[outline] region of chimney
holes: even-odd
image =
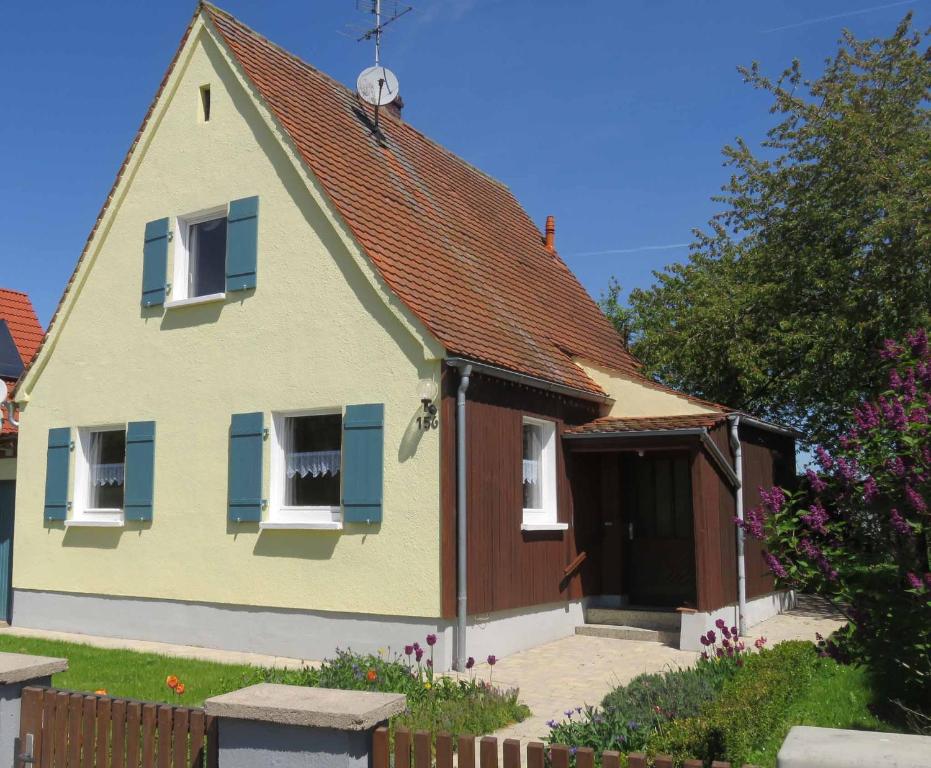
[[[547,251],[553,253],[555,249],[555,219],[553,215],[549,215],[546,219],[544,245]]]
[[[401,115],[404,104],[403,98],[399,95],[391,102],[382,108],[383,109],[391,114],[398,119],[401,119]]]

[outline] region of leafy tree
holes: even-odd
[[[613,275],[609,280],[608,290],[598,298],[598,305],[613,325],[622,339],[625,347],[629,347],[633,320],[633,311],[621,302],[622,286]]]
[[[926,33],[913,32],[909,14],[890,38],[859,41],[845,31],[838,51],[817,80],[805,80],[797,60],[774,81],[763,75],[756,64],[740,70],[748,84],[772,96],[771,112],[777,120],[757,154],[741,138],[722,151],[734,174],[715,199],[725,206],[697,236],[687,263],[666,268],[652,288],[631,292],[633,350],[660,380],[695,394],[795,425],[822,442],[831,441],[846,410],[880,381],[874,353],[885,337],[901,338],[909,329],[927,324],[931,311],[931,124],[929,117],[931,62]]]
[[[887,382],[873,400],[858,404],[831,454],[820,446],[816,451],[818,470],[809,469],[802,488],[792,491],[776,488],[761,491],[762,505],[749,511],[742,525],[748,535],[766,540],[766,561],[782,585],[816,592],[842,607],[850,620],[837,649],[855,661],[868,663],[876,679],[876,691],[887,700],[899,701],[914,718],[916,726],[926,718],[931,725],[931,566],[929,562],[931,531],[931,352],[925,330],[909,334],[905,344],[886,341],[881,357]]]

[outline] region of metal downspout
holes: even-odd
[[[473,366],[467,365],[461,369],[456,404],[457,464],[457,626],[455,647],[456,657],[455,669],[465,671],[466,655],[467,612],[467,541],[466,434],[466,392],[469,386]]]
[[[735,511],[736,517],[741,523],[744,519],[743,488],[742,455],[742,448],[739,436],[740,415],[729,416],[730,426],[730,440],[734,453],[734,470],[739,482],[735,490]],[[737,525],[737,534],[738,624],[741,636],[745,635],[747,630],[746,621],[746,574],[744,546],[745,542],[745,535],[742,525]]]

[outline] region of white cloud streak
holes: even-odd
[[[913,4],[922,0],[899,0],[901,1],[836,14],[823,17],[814,18],[794,23],[763,30],[764,34],[772,33],[811,25],[819,23],[857,16],[881,10]]]
[[[674,244],[650,245],[630,248],[614,249],[599,251],[575,253],[569,255],[573,257],[630,254],[649,251],[656,251],[669,250],[689,247],[690,243],[676,243]]]

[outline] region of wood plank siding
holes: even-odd
[[[563,441],[564,427],[588,422],[598,416],[598,404],[474,374],[467,394],[467,579],[469,615],[480,615],[596,595],[628,595],[635,581],[630,572],[633,562],[626,541],[628,526],[636,516],[638,472],[646,465],[636,454],[641,450],[651,461],[673,465],[678,457],[686,477],[678,478],[672,490],[691,488],[691,510],[694,539],[694,582],[664,568],[654,569],[654,577],[681,582],[683,601],[702,610],[712,610],[737,601],[735,506],[733,488],[695,436],[635,439],[610,437]],[[555,421],[558,520],[569,525],[568,531],[522,532],[522,418],[526,415]],[[456,614],[456,393],[460,377],[454,369],[444,369],[441,391],[441,507],[442,611],[446,619]],[[742,425],[745,510],[759,504],[759,488],[777,483],[790,486],[794,477],[794,439]],[[755,597],[773,591],[773,580],[763,560],[761,543],[747,540],[747,597]],[[709,432],[713,441],[732,465],[733,458],[726,421]],[[568,577],[564,572],[583,552],[587,556]],[[675,538],[687,542],[679,530],[678,511]],[[680,553],[676,564],[691,566]],[[674,509],[689,513],[678,500]]]
[[[693,482],[696,489],[695,504],[696,548],[698,575],[698,610],[712,610],[737,600],[735,509],[733,491],[726,479],[704,452],[699,452],[693,464]],[[759,489],[778,484],[790,487],[794,481],[794,439],[742,425],[740,430],[742,447],[744,480],[743,489],[744,510],[748,510],[760,503]],[[747,595],[750,599],[774,591],[773,577],[762,557],[763,547],[762,542],[747,538],[745,546]],[[729,443],[729,425],[725,423],[711,430],[710,436],[729,462],[733,463],[734,455]]]
[[[565,579],[563,571],[578,555],[573,524],[573,502],[562,436],[564,426],[584,423],[598,416],[598,404],[473,374],[467,396],[467,492],[468,514],[467,578],[469,614],[483,614],[582,597],[581,572]],[[567,531],[543,532],[522,532],[522,418],[526,415],[556,422],[556,472],[558,521],[570,524]],[[459,378],[457,371],[446,369],[443,376],[441,413],[443,450],[441,476],[442,490],[442,606],[444,618],[455,616],[456,565],[456,472],[455,401]]]

